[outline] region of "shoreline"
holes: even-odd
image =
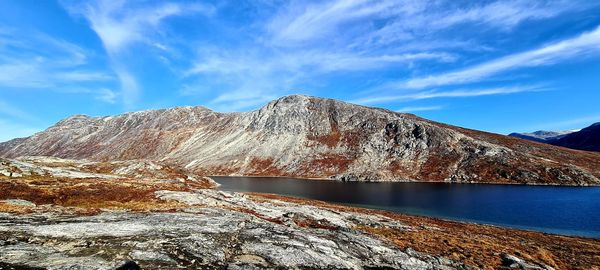
[[[281,195],[273,193],[249,192],[237,192],[244,194],[261,197],[281,197],[282,200],[286,201],[286,199],[297,200],[303,200],[310,204],[310,202],[315,202],[322,206],[321,204],[328,205],[332,205],[361,211],[376,212],[385,215],[401,215],[416,218],[430,219],[442,222],[460,223],[461,224],[478,226],[491,227],[503,230],[510,230],[519,231],[527,233],[537,233],[551,236],[577,238],[591,240],[596,240],[600,241],[600,237],[586,236],[571,234],[563,234],[538,230],[531,228],[525,228],[513,227],[506,225],[490,223],[484,223],[473,220],[463,219],[454,219],[450,217],[445,217],[422,214],[417,214],[401,212],[397,212],[384,209],[364,207],[349,204],[330,202],[319,200],[288,195]]]
[[[372,207],[365,205],[352,204],[341,202],[332,202],[316,199],[294,195],[290,195],[264,192],[240,191],[226,191],[229,192],[237,192],[245,194],[271,196],[285,198],[302,200],[319,204],[328,204],[352,208],[362,209],[372,211],[381,211],[387,213],[405,215],[420,218],[429,218],[449,222],[456,222],[481,226],[490,226],[502,229],[515,230],[567,237],[574,237],[588,239],[600,240],[600,231],[598,236],[585,235],[574,233],[560,233],[558,229],[553,231],[540,228],[524,226],[520,227],[512,225],[490,222],[480,221],[458,217],[429,215],[424,213],[415,213],[399,212],[382,208]],[[286,177],[274,177],[250,176],[247,178],[282,178],[315,181],[324,181],[328,179],[317,179]],[[246,176],[204,176],[218,185],[214,188],[220,190],[221,183],[210,177],[229,177],[233,178],[240,177],[248,177]],[[408,182],[390,182],[393,183],[421,183],[444,184],[472,184],[470,183],[457,183],[435,182],[428,182],[424,181],[418,182],[406,181]],[[581,186],[552,186],[550,187],[569,188],[585,188]],[[364,182],[367,183],[391,183],[389,182]],[[502,184],[489,184],[485,183],[481,185],[504,185]],[[598,186],[589,186],[593,188]]]
[[[431,269],[495,269],[516,264],[535,266],[539,269],[598,269],[600,260],[600,239],[560,235],[401,213],[278,195],[222,191],[215,187],[214,177],[190,175],[167,166],[147,166],[143,172],[137,170],[138,162],[89,163],[73,166],[62,163],[36,164],[10,161],[4,166],[21,170],[22,177],[0,177],[0,228],[0,264],[57,267],[75,266],[90,269],[101,264],[112,270],[126,257],[146,269],[197,268],[258,263],[273,268],[311,267],[315,269],[350,263],[360,269],[370,266],[394,266],[398,269],[412,269],[406,265],[416,262]],[[119,181],[103,181],[113,178],[113,171],[123,172]],[[18,252],[19,257],[5,256],[9,252]],[[285,261],[299,256],[300,260]]]
[[[378,236],[383,239],[395,244],[402,249],[413,249],[417,251],[451,258],[487,269],[501,252],[525,255],[530,259],[535,258],[555,267],[554,269],[596,269],[600,254],[596,252],[600,246],[600,238],[565,235],[486,224],[445,219],[436,217],[415,215],[382,210],[343,205],[322,201],[271,194],[250,192],[245,194],[261,200],[277,200],[329,209],[340,212],[353,212],[390,218],[419,229],[412,231],[404,232],[386,228],[361,228],[364,232]],[[590,254],[590,248],[596,250]],[[560,265],[560,260],[567,264]]]
[[[282,178],[303,180],[316,181],[331,181],[345,183],[421,183],[442,184],[446,184],[483,185],[496,185],[519,186],[537,186],[560,187],[579,187],[583,188],[588,187],[600,187],[600,184],[595,185],[593,184],[587,184],[575,185],[565,184],[543,183],[515,183],[493,182],[459,182],[437,181],[408,180],[366,180],[362,181],[360,180],[348,181],[331,178],[307,177],[285,176],[280,176],[240,175],[211,175],[206,177],[228,177],[235,178],[233,177],[256,178]]]

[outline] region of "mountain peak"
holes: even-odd
[[[293,102],[298,102],[309,99],[310,98],[317,98],[319,97],[315,97],[302,94],[292,94],[284,96],[283,96],[273,101]],[[325,98],[318,98],[320,99],[324,99]]]
[[[301,94],[293,94],[291,95],[283,96],[268,103],[260,109],[260,111],[271,110],[287,111],[291,109],[297,111],[301,110],[306,111],[331,113],[336,111],[340,112],[345,111],[368,110],[367,111],[392,113],[396,115],[409,115],[405,113],[398,113],[380,108],[368,107],[356,104],[330,98],[320,97]]]
[[[81,114],[77,114],[68,117],[60,121],[55,125],[58,126],[64,126],[78,124],[86,122],[92,118],[92,117],[87,115]]]
[[[268,103],[265,107],[269,108],[282,107],[293,107],[306,105],[309,101],[311,97],[304,95],[296,94],[292,94],[294,95],[289,95],[278,98]]]

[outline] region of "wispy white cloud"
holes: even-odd
[[[0,142],[6,141],[14,138],[27,136],[31,135],[36,132],[41,130],[40,128],[27,125],[26,123],[36,122],[37,121],[36,117],[16,106],[10,102],[4,100],[0,100],[0,130],[3,130],[0,133]]]
[[[16,138],[25,137],[33,135],[33,134],[42,130],[42,128],[24,125],[20,123],[0,118],[0,130],[3,130],[0,133],[0,142],[7,141]]]
[[[397,54],[393,55],[386,54],[382,55],[370,55],[343,53],[331,53],[317,50],[309,51],[278,53],[273,51],[271,55],[266,52],[251,52],[245,51],[239,54],[232,54],[225,51],[221,51],[212,50],[203,53],[199,60],[195,63],[193,67],[186,72],[186,76],[197,74],[208,73],[231,74],[237,74],[241,72],[250,72],[260,70],[265,71],[277,69],[282,70],[296,71],[307,68],[315,71],[325,72],[348,71],[355,71],[375,69],[396,65],[407,65],[415,61],[425,61],[450,62],[455,60],[456,56],[446,53],[434,53],[430,52]]]
[[[268,31],[272,34],[275,44],[282,45],[287,45],[315,40],[328,40],[340,38],[346,43],[350,37],[353,45],[362,44],[372,46],[378,44],[387,44],[421,38],[452,27],[468,24],[473,24],[505,30],[512,29],[523,21],[532,20],[548,19],[567,12],[581,9],[594,4],[582,1],[532,1],[520,0],[498,1],[489,1],[464,5],[455,5],[452,1],[368,0],[338,0],[313,3],[300,2],[289,6],[271,20],[267,26]]]
[[[79,46],[69,42],[39,33],[17,29],[4,29],[0,34],[0,86],[5,88],[24,89],[41,89],[60,92],[67,88],[72,88],[85,83],[101,83],[108,82],[114,79],[113,75],[91,67],[88,63],[88,52]]]
[[[53,69],[48,66],[33,60],[26,64],[23,58],[18,61],[10,62],[0,64],[0,86],[15,88],[43,88],[50,89],[64,85],[80,82],[92,82],[113,80],[113,77],[103,72],[91,71],[77,71],[73,70],[65,71],[60,71]]]
[[[400,88],[422,88],[456,84],[461,84],[479,81],[502,72],[521,68],[552,65],[562,61],[570,60],[587,56],[587,55],[600,53],[600,26],[592,31],[584,33],[576,37],[567,39],[553,43],[531,50],[507,56],[464,69],[456,71],[423,77],[413,78],[396,85]]]
[[[71,3],[65,3],[65,7],[72,13],[82,15],[90,22],[90,26],[98,35],[107,51],[112,54],[117,53],[132,44],[138,42],[143,42],[155,46],[166,48],[163,44],[154,40],[159,30],[161,22],[170,17],[200,13],[209,14],[215,11],[211,6],[198,3],[187,3],[183,4],[171,2],[163,2],[159,4],[146,6],[138,6],[131,2],[120,0],[99,0],[97,1],[89,1],[83,4],[79,2]]]
[[[446,31],[454,31],[460,27],[470,27],[475,31],[510,31],[525,21],[544,20],[594,5],[581,1],[551,1],[535,2],[520,0],[478,2],[466,5],[447,1],[373,0],[337,0],[323,2],[295,1],[283,3],[271,16],[251,22],[247,28],[235,30],[241,32],[252,32],[254,39],[245,41],[242,47],[226,46],[215,49],[199,48],[194,62],[184,75],[186,79],[200,78],[198,83],[186,83],[179,94],[188,95],[205,95],[218,89],[223,92],[208,103],[230,104],[237,103],[234,107],[261,102],[264,96],[278,96],[291,92],[314,91],[306,85],[319,85],[315,81],[332,73],[365,72],[384,70],[408,76],[421,68],[462,61],[461,51],[494,52],[494,47],[465,35],[450,39]],[[425,81],[428,77],[404,80],[399,83],[388,77],[380,80],[374,88],[382,87],[390,89],[388,82],[394,88],[418,88],[419,80]],[[456,92],[456,96],[466,96],[475,94]],[[447,74],[442,74],[437,78],[430,79],[445,80]],[[546,63],[559,59],[546,57]],[[465,80],[471,79],[470,73],[463,76]],[[256,97],[249,103],[248,96]]]
[[[433,27],[439,28],[443,28],[469,22],[473,22],[481,24],[488,24],[496,27],[505,28],[511,28],[526,20],[535,20],[552,18],[559,14],[574,10],[580,9],[586,4],[578,1],[538,1],[516,0],[511,0],[507,1],[501,1],[491,2],[470,8],[460,8],[450,11],[440,13],[445,13],[441,20],[431,20]]]
[[[198,52],[198,59],[194,64],[184,75],[189,79],[198,80],[202,82],[186,84],[180,91],[180,95],[209,95],[210,99],[206,105],[218,111],[235,111],[256,106],[264,102],[268,98],[275,97],[274,93],[285,93],[290,90],[291,82],[296,81],[298,77],[302,76],[300,69],[290,68],[283,64],[282,59],[275,60],[261,51],[246,50],[242,52],[233,52],[228,50],[212,49],[204,49]],[[291,72],[295,69],[296,73]]]
[[[116,101],[117,96],[118,98],[118,94],[111,90],[106,88],[102,88],[98,91],[98,95],[96,97],[97,100],[100,100],[104,102],[114,104]]]
[[[11,118],[21,120],[33,120],[36,118],[35,117],[23,110],[17,107],[9,102],[2,100],[0,100],[0,115],[11,117]]]
[[[352,103],[365,104],[383,103],[396,101],[417,100],[440,98],[456,98],[471,97],[495,95],[499,95],[512,94],[526,92],[537,92],[550,90],[547,88],[535,85],[537,86],[524,86],[502,87],[478,89],[463,89],[439,91],[421,91],[413,93],[396,95],[384,96],[378,95],[351,100]]]
[[[46,61],[46,63],[55,67],[73,67],[82,65],[87,63],[89,52],[76,44],[38,32],[15,28],[5,28],[0,31],[0,50],[3,52],[0,55],[0,61],[7,62],[14,59],[24,59],[40,61]]]
[[[298,86],[316,77],[337,72],[355,72],[376,70],[388,67],[406,67],[415,62],[450,62],[455,60],[456,56],[446,53],[436,53],[432,52],[376,55],[321,51],[321,50],[279,52],[261,48],[256,48],[238,52],[216,49],[199,51],[198,59],[194,64],[185,74],[187,78],[202,77],[214,88],[222,89],[223,93],[212,100],[209,104],[223,108],[231,105],[230,110],[249,108],[273,98],[292,92],[303,92]],[[191,95],[205,93],[208,85],[194,86],[188,84],[180,90],[181,95]]]
[[[121,0],[101,0],[83,3],[63,3],[67,10],[76,15],[81,15],[89,21],[90,26],[99,37],[112,62],[113,69],[120,82],[123,101],[126,106],[130,107],[137,101],[140,94],[139,82],[127,67],[127,63],[123,59],[122,53],[132,45],[138,43],[143,43],[164,50],[168,47],[157,40],[161,33],[163,21],[171,17],[200,13],[207,14],[215,12],[211,6],[199,3],[182,3],[167,2],[151,5],[144,5],[140,6],[135,3]]]
[[[546,122],[535,124],[530,124],[525,127],[522,127],[511,130],[508,132],[515,132],[515,130],[521,130],[524,132],[531,132],[541,130],[559,131],[564,130],[577,130],[588,126],[595,123],[600,122],[600,114],[593,115],[585,115],[574,118],[561,120],[557,119],[556,121]]]
[[[217,111],[227,112],[231,112],[240,111],[248,108],[255,107],[262,105],[274,99],[278,98],[278,96],[272,95],[265,93],[254,91],[246,91],[245,87],[235,91],[222,94],[210,101],[207,105]]]
[[[313,55],[306,57],[308,55],[301,55],[301,56],[296,63],[317,67],[324,71],[342,71],[363,70],[367,70],[391,66],[398,65],[408,65],[414,62],[419,61],[450,62],[456,60],[456,56],[448,53],[434,52],[422,52],[418,53],[409,53],[389,55],[389,54],[376,55],[372,56],[366,55],[359,55],[319,54]]]
[[[342,23],[378,14],[395,5],[392,1],[349,0],[351,1],[339,1],[325,2],[314,5],[303,6],[293,5],[287,8],[283,13],[278,15],[269,23],[268,28],[274,35],[274,39],[279,42],[302,41],[324,36],[329,33],[335,31],[338,26]]]
[[[445,106],[410,106],[406,107],[403,107],[394,111],[398,112],[412,112],[429,111],[440,110],[445,108]]]
[[[126,69],[120,66],[115,64],[115,71],[119,79],[121,88],[121,96],[122,94],[124,104],[128,107],[132,107],[139,97],[140,93],[140,88],[138,83],[134,76]]]

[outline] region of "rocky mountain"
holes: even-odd
[[[434,122],[409,114],[398,113],[387,110],[356,105],[334,100],[293,94],[276,100],[257,110],[241,113],[218,113],[203,107],[184,107],[136,112],[107,117],[72,116],[41,132],[27,138],[18,139],[0,144],[0,156],[11,157],[39,155],[99,161],[146,159],[180,167],[201,175],[242,175],[289,176],[315,178],[332,178],[345,180],[426,181],[564,184],[573,185],[600,184],[600,153],[576,151],[495,134],[461,128]]]
[[[508,136],[540,142],[546,142],[561,138],[575,131],[534,131],[536,132],[526,133],[512,133],[508,135]]]
[[[562,131],[558,132],[552,131],[538,131],[530,133],[512,133],[507,136],[510,136],[533,141],[546,143],[558,146],[574,149],[600,152],[600,122],[588,127],[577,131]]]
[[[590,151],[596,151],[600,152],[600,122],[592,125],[577,132],[572,133],[552,140],[548,143],[555,145],[575,149]]]

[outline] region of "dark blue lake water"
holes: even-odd
[[[211,177],[221,185],[220,189],[230,191],[271,193],[376,209],[382,209],[396,212],[437,217],[455,220],[489,224],[561,234],[600,238],[600,187],[570,187],[468,184],[428,183],[369,183],[326,181],[284,178],[240,177]]]

